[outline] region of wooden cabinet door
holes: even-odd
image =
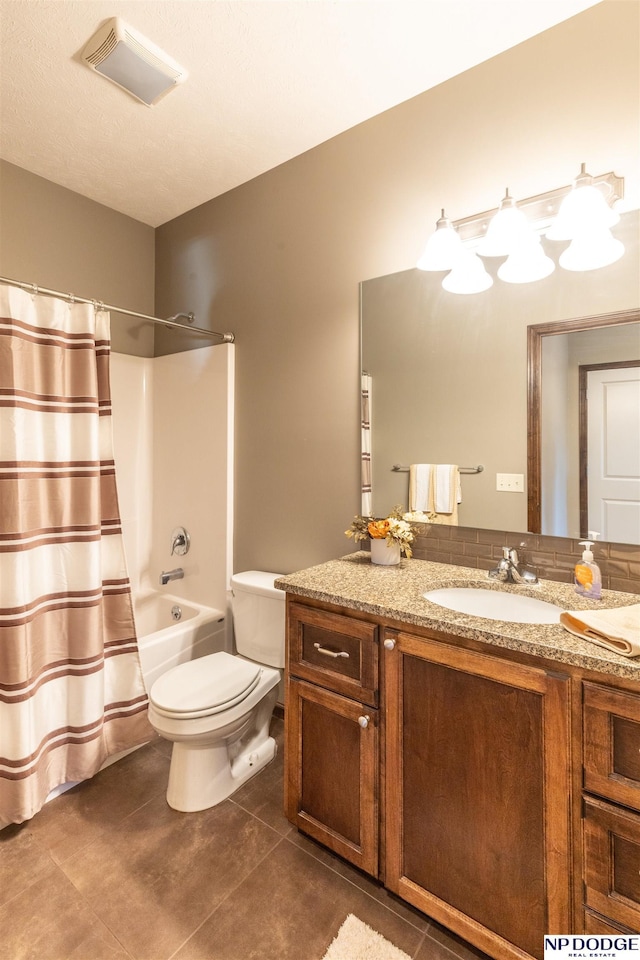
[[[571,931],[569,831],[569,683],[566,677],[402,633],[389,631],[385,643],[385,800],[386,832],[385,883],[390,889],[497,959],[543,957],[544,935]]]
[[[592,797],[584,797],[585,905],[608,919],[635,932],[640,932],[640,815]]]
[[[287,725],[285,749],[285,807],[288,819],[304,832],[370,874],[378,875],[378,711],[325,689],[290,677],[287,688]]]

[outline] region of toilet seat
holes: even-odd
[[[153,685],[149,697],[157,713],[166,717],[181,719],[194,719],[219,713],[230,708],[246,699],[259,682],[262,670],[260,665],[223,652],[220,652],[178,665],[159,677]]]

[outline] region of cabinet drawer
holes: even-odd
[[[640,811],[640,695],[586,682],[583,684],[584,760],[584,785],[586,790]]]
[[[633,931],[611,922],[586,909],[584,917],[584,928],[583,932],[587,934],[631,934]]]
[[[606,919],[631,930],[640,930],[640,816],[627,810],[616,807],[594,798],[584,797],[584,836],[585,906],[595,911]]]
[[[288,622],[289,670],[292,675],[320,685],[351,698],[374,706],[378,706],[378,625],[294,602],[290,604]]]

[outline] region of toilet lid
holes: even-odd
[[[216,713],[229,708],[245,699],[258,683],[261,672],[261,666],[224,652],[219,652],[175,666],[158,678],[153,685],[149,697],[156,710],[166,715],[187,718],[194,718]]]

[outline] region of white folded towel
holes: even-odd
[[[629,606],[595,611],[565,611],[560,616],[560,623],[572,634],[628,657],[640,657],[640,604],[634,604]]]
[[[418,511],[428,513],[434,511],[432,480],[432,464],[411,464],[409,470],[409,512]]]

